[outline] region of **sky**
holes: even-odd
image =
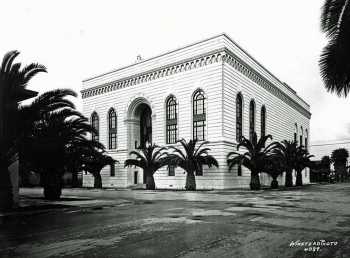
[[[145,59],[206,38],[225,32],[250,54],[281,80],[289,84],[305,100],[310,104],[312,113],[310,133],[311,142],[350,139],[350,118],[347,114],[350,109],[349,99],[341,98],[325,91],[319,71],[318,62],[321,51],[327,42],[320,30],[320,11],[323,0],[253,0],[247,1],[227,0],[182,0],[170,1],[166,0],[90,1],[64,1],[35,1],[4,1],[0,0],[0,21],[1,27],[0,56],[13,49],[22,52],[18,60],[26,64],[37,61],[48,68],[48,74],[40,74],[32,80],[28,88],[40,92],[58,88],[71,88],[79,92],[82,86],[82,80],[135,62],[137,55]],[[81,109],[81,96],[75,101]]]

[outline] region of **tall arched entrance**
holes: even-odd
[[[129,106],[127,123],[128,133],[128,153],[136,149],[145,147],[147,143],[152,143],[152,110],[149,103],[146,99],[142,98],[138,98],[133,101]],[[146,184],[146,177],[142,170],[138,168],[128,168],[128,185],[137,184]]]
[[[152,112],[150,107],[146,104],[140,104],[138,107],[140,114],[140,134],[139,145],[138,147],[142,148],[146,146],[146,143],[151,143],[152,141]]]

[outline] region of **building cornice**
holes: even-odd
[[[298,111],[309,119],[311,118],[311,113],[292,98],[284,92],[269,80],[254,69],[231,51],[226,48],[226,54],[223,58],[223,61],[227,63],[233,67],[242,74],[249,78],[251,80],[271,93]],[[302,101],[305,105],[309,107],[309,105],[297,95],[292,91],[290,90],[292,94]],[[287,89],[289,90],[289,86]]]
[[[268,79],[262,75],[248,64],[231,51],[225,47],[190,58],[179,61],[171,64],[123,78],[107,83],[86,89],[81,91],[82,99],[106,93],[120,89],[155,80],[183,72],[209,65],[215,63],[223,62],[228,64],[251,80],[271,93],[308,118],[311,118],[311,113],[296,101],[284,92]],[[307,106],[310,106],[292,91],[290,92],[298,98]]]

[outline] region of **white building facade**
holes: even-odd
[[[222,34],[187,46],[83,81],[83,114],[90,118],[98,133],[95,137],[106,146],[109,154],[120,162],[113,167],[105,167],[102,172],[103,187],[127,187],[143,183],[143,171],[137,168],[124,168],[123,163],[129,157],[128,153],[149,140],[161,146],[176,144],[176,140],[196,138],[210,142],[211,154],[219,161],[219,168],[204,167],[201,175],[196,176],[197,189],[223,189],[249,186],[251,172],[243,167],[229,171],[226,160],[228,152],[236,150],[237,140],[241,134],[248,138],[254,130],[258,136],[271,134],[276,141],[297,139],[307,146],[309,141],[310,106],[298,96],[294,90],[279,80],[241,48],[225,34]],[[186,175],[182,169],[164,167],[155,174],[156,188],[180,189],[184,188]],[[93,186],[93,177],[88,174],[83,177],[83,186]],[[261,175],[262,184],[270,184],[270,178],[265,175]],[[308,171],[303,172],[304,182],[309,182]],[[281,184],[284,178],[280,178]]]

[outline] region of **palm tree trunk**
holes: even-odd
[[[286,170],[285,181],[285,186],[288,187],[292,187],[293,185],[293,180],[292,169],[287,168],[289,169]]]
[[[343,162],[341,168],[341,182],[345,182],[346,172],[346,164],[347,163]]]
[[[302,178],[302,171],[297,171],[296,180],[296,186],[302,186],[303,185]]]
[[[0,210],[6,210],[11,209],[13,205],[13,201],[12,186],[9,172],[5,164],[0,164]]]
[[[72,187],[74,188],[78,187],[78,172],[74,171],[72,171]]]
[[[196,189],[196,185],[195,176],[193,171],[188,171],[187,174],[186,178],[186,182],[185,189],[189,191],[195,191]]]
[[[101,175],[100,173],[96,173],[95,175],[94,173],[94,188],[96,188],[101,189],[102,187],[102,180]]]
[[[277,179],[277,177],[273,177],[273,179],[271,183],[271,189],[277,189],[279,186]]]
[[[59,200],[62,193],[62,179],[61,175],[57,172],[52,171],[51,173],[47,172],[43,174],[44,194],[44,198],[50,200]]]
[[[253,190],[260,190],[261,186],[260,182],[259,173],[251,171],[253,172],[251,172],[251,176],[250,189]]]
[[[146,179],[146,189],[149,190],[155,190],[155,183],[153,175],[151,175],[147,174]]]

